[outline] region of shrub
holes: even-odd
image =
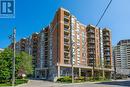
[[[72,80],[70,76],[63,76],[65,77],[58,78],[57,81],[58,82],[71,82]]]
[[[29,81],[26,79],[16,79],[15,85],[16,84],[20,84],[27,83]]]
[[[98,77],[94,77],[95,82],[96,81],[99,81],[106,80],[106,78],[104,78],[101,76],[96,76]],[[87,81],[93,81],[93,77],[87,77]]]
[[[84,81],[86,79],[82,76],[81,76],[77,79],[80,80]]]
[[[63,78],[59,78],[58,77],[57,82],[63,82]]]
[[[93,77],[87,77],[87,81],[93,81]]]
[[[83,82],[82,80],[75,80],[74,82],[78,83]]]

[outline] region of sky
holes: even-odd
[[[51,22],[54,17],[55,13],[59,7],[62,7],[69,10],[80,22],[86,25],[91,24],[96,25],[96,24],[98,21],[104,10],[109,2],[109,0],[15,0],[16,7],[15,12],[15,18],[0,18],[0,48],[6,48],[11,42],[8,37],[12,32],[14,27],[16,27],[16,31],[17,35],[16,36],[17,41],[24,37],[28,37],[30,35],[34,32],[39,32],[41,29],[46,27]],[[126,39],[130,39],[130,0],[113,0],[110,6],[105,15],[98,26],[99,27],[103,28],[105,27],[110,28],[110,29],[112,33],[112,45],[116,45],[117,44],[119,40]]]

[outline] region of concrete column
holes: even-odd
[[[60,77],[60,66],[58,64],[58,77]]]
[[[92,71],[91,76],[93,77],[94,76],[94,72],[92,68]]]
[[[79,68],[79,78],[81,75],[81,68]]]
[[[45,80],[47,77],[47,69],[45,69]]]

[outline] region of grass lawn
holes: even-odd
[[[21,84],[27,83],[29,81],[26,79],[16,79],[15,84],[15,86]],[[10,82],[6,83],[0,83],[0,87],[3,86],[12,86],[12,83],[8,83]]]

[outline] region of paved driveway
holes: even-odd
[[[56,83],[47,81],[39,80],[30,80],[27,84],[19,86],[20,87],[58,87],[56,86],[60,85],[60,83]]]
[[[18,87],[130,87],[130,81],[126,80],[128,81],[118,81],[110,82],[96,83],[89,82],[83,83],[76,83],[70,84],[72,83],[66,84],[56,83],[47,81],[37,80],[31,80],[27,83],[29,84],[22,85]]]

